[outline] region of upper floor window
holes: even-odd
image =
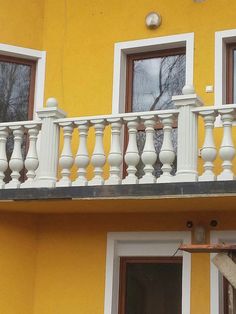
[[[230,43],[232,44],[227,44],[226,49],[227,54],[226,55],[226,102],[229,103],[236,103],[236,43]]]
[[[134,111],[145,111],[172,108],[173,104],[171,100],[172,95],[177,95],[182,93],[182,89],[184,85],[193,85],[194,37],[193,33],[180,34],[153,38],[122,42],[115,44],[113,84],[112,114]]]
[[[34,94],[35,86],[36,60],[29,60],[2,55],[0,55],[0,122],[13,121],[18,121],[23,120],[32,119],[33,115]]]
[[[126,101],[126,112],[137,112],[170,109],[174,107],[171,99],[173,95],[178,95],[182,93],[182,89],[185,85],[186,61],[185,47],[176,49],[160,50],[150,52],[131,54],[127,56]]]

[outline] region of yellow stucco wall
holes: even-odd
[[[0,216],[0,294],[0,313],[15,314],[32,314],[34,305],[34,294],[35,280],[36,266],[37,230],[34,217],[24,214],[16,214],[10,215],[1,213]]]
[[[45,0],[45,7],[44,34],[43,46],[47,53],[47,72],[46,97],[53,95],[58,98],[62,108],[68,112],[70,116],[103,114],[111,112],[113,66],[113,53],[114,43],[124,41],[155,37],[190,32],[195,32],[195,51],[194,82],[197,93],[209,104],[213,104],[213,94],[205,94],[205,85],[214,85],[214,41],[215,31],[227,29],[236,27],[234,15],[236,5],[233,0],[220,0],[216,2],[212,0],[207,0],[203,3],[196,3],[191,0],[174,1],[170,0],[162,0],[157,2],[153,0],[143,1],[129,1],[121,0],[107,1],[103,0],[95,1],[83,1]],[[145,15],[151,11],[157,11],[162,15],[163,21],[161,27],[155,30],[146,29],[144,21]]]
[[[39,221],[39,227],[35,299],[35,314],[63,314],[67,313],[74,314],[78,313],[87,314],[93,313],[102,314],[104,309],[104,296],[106,249],[107,232],[138,231],[170,231],[187,230],[186,221],[191,220],[195,223],[200,222],[209,228],[209,221],[213,218],[219,221],[218,229],[236,229],[236,214],[231,212],[223,214],[219,212],[206,213],[186,212],[174,213],[102,214],[50,215],[42,217]],[[209,314],[210,302],[210,277],[209,273],[210,261],[208,254],[198,254],[192,256],[191,305],[191,314]]]
[[[235,14],[236,4],[235,0],[207,0],[203,3],[195,3],[191,0],[172,1],[174,0],[147,1],[121,0],[108,1],[102,0],[81,1],[73,0],[57,0],[33,1],[27,0],[2,2],[0,13],[0,42],[37,49],[47,50],[47,61],[45,98],[52,96],[57,97],[61,107],[71,116],[103,114],[111,112],[113,66],[113,49],[116,42],[191,32],[195,33],[194,83],[197,92],[207,104],[212,104],[214,94],[205,94],[205,85],[214,85],[214,33],[219,30],[236,28]],[[170,212],[168,209],[166,213],[138,214],[83,214],[36,216],[26,216],[14,213],[2,215],[0,221],[0,268],[1,272],[0,291],[0,313],[15,314],[72,314],[76,313],[87,314],[94,313],[103,314],[105,271],[106,237],[107,231],[138,231],[185,230],[186,220],[193,219],[206,222],[216,217],[221,221],[219,229],[236,229],[235,220],[235,213],[210,212],[206,213]],[[191,314],[209,314],[209,255],[194,255],[192,261]],[[151,11],[157,11],[162,15],[163,23],[157,30],[148,30],[144,23],[145,15]]]
[[[0,14],[0,44],[6,44],[29,48],[42,50],[43,30],[44,3],[44,1],[40,0],[26,0],[16,1],[18,0],[7,1],[1,0],[0,3],[1,7]]]

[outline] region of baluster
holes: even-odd
[[[106,180],[105,184],[109,185],[116,184],[121,184],[121,172],[122,156],[120,139],[122,123],[120,118],[111,118],[106,120],[110,123],[111,123],[111,145],[110,152],[108,157],[108,161],[110,165],[110,175],[108,179],[109,180]]]
[[[62,177],[56,184],[57,187],[67,186],[71,186],[71,180],[70,178],[71,170],[70,170],[73,165],[74,159],[72,153],[71,146],[71,142],[73,130],[73,123],[71,122],[64,122],[59,124],[63,129],[64,142],[63,149],[61,155],[59,159],[59,166],[62,168],[61,173]]]
[[[138,165],[140,158],[138,151],[137,144],[137,128],[139,123],[139,119],[136,117],[128,117],[123,119],[127,122],[128,130],[129,137],[128,144],[125,156],[125,162],[128,166],[127,171],[128,174],[124,180],[123,178],[122,184],[136,184],[138,183],[138,179],[136,175],[137,170],[136,166]]]
[[[172,169],[172,165],[174,161],[175,157],[174,148],[173,149],[172,139],[172,135],[173,115],[171,114],[164,114],[166,115],[161,115],[159,116],[162,122],[163,126],[163,142],[159,156],[160,161],[163,165],[161,169],[162,169],[163,173],[157,180],[158,183],[166,182],[170,182],[173,181],[173,177],[170,173]]]
[[[8,133],[8,128],[6,127],[1,127],[0,130],[0,189],[4,188],[5,186],[4,177],[5,179],[5,171],[7,170],[8,164],[6,153],[6,145]]]
[[[20,186],[20,182],[19,180],[20,176],[20,172],[23,168],[23,159],[22,155],[21,146],[23,140],[24,130],[22,126],[10,126],[9,128],[13,131],[14,141],[14,146],[13,150],[9,164],[10,169],[12,170],[11,176],[11,180],[7,185],[6,183],[6,188],[19,188]]]
[[[24,125],[25,129],[28,129],[29,141],[29,147],[25,162],[25,167],[27,170],[27,175],[26,173],[27,180],[23,183],[22,183],[20,187],[23,188],[29,188],[34,187],[34,181],[36,174],[35,172],[38,167],[39,163],[38,157],[36,149],[36,144],[39,132],[39,125]]]
[[[214,165],[213,163],[216,158],[217,154],[216,146],[215,146],[213,134],[214,124],[216,116],[215,112],[216,111],[212,110],[211,111],[201,112],[200,113],[204,120],[205,128],[205,137],[203,146],[201,150],[201,156],[204,161],[204,173],[200,176],[199,177],[199,181],[212,181],[216,180],[216,177],[213,171]]]
[[[103,166],[105,165],[106,159],[103,146],[103,135],[105,126],[105,122],[104,119],[98,119],[94,120],[91,120],[91,123],[94,124],[95,134],[95,146],[91,160],[91,162],[94,168],[94,175],[93,179],[88,182],[88,185],[102,185],[104,184],[103,173]]]
[[[144,121],[145,131],[145,135],[146,135],[144,148],[141,157],[142,161],[145,166],[144,167],[144,173],[143,177],[139,180],[139,183],[154,183],[156,182],[156,178],[153,174],[154,169],[153,165],[155,164],[157,157],[157,155],[154,144],[154,128],[156,123],[156,119],[155,116],[151,115],[152,116],[144,116],[140,118]]]
[[[232,109],[223,109],[218,111],[221,115],[221,119],[223,124],[223,137],[221,145],[219,152],[220,157],[223,161],[222,166],[223,170],[220,175],[217,176],[217,180],[232,180],[234,179],[234,175],[231,169],[232,169],[232,161],[235,156],[235,150],[232,137],[232,126],[234,110]]]
[[[78,170],[77,171],[77,179],[71,184],[74,186],[86,186],[88,185],[88,181],[86,177],[87,172],[86,169],[89,164],[89,157],[87,147],[87,139],[89,127],[89,125],[88,121],[79,121],[74,123],[77,125],[79,134],[79,138],[80,140],[78,149],[75,160],[75,164]]]

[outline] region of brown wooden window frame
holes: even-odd
[[[118,314],[125,314],[126,291],[126,272],[127,264],[134,264],[143,263],[152,264],[165,263],[170,264],[174,263],[183,264],[183,257],[181,256],[177,256],[169,257],[171,256],[164,257],[166,256],[150,257],[136,256],[134,257],[120,257],[120,268],[119,293],[118,310]],[[182,295],[182,290],[181,293]]]
[[[5,62],[18,64],[31,66],[29,67],[31,68],[30,73],[30,86],[29,91],[28,110],[28,120],[30,120],[33,118],[34,108],[34,100],[35,90],[36,72],[37,60],[23,58],[10,56],[8,55],[4,55],[0,54],[0,62]]]
[[[236,60],[234,60],[234,52],[236,49],[236,43],[231,43],[226,45],[226,102],[227,104],[231,104],[234,103],[233,97],[234,93],[234,62],[236,62]]]
[[[174,48],[159,50],[148,52],[144,52],[132,54],[128,54],[127,57],[126,78],[126,87],[125,108],[125,112],[133,112],[132,109],[133,84],[134,60],[135,61],[142,60],[146,59],[157,58],[168,56],[173,56],[183,54],[187,55],[186,54],[186,47],[177,47],[179,48]]]

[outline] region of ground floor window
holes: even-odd
[[[120,257],[120,278],[119,301],[119,314],[146,314],[181,314],[182,292],[182,257]]]
[[[184,252],[178,251],[180,244],[186,244],[191,243],[191,232],[164,232],[114,232],[108,233],[107,240],[106,275],[105,300],[105,314],[190,314],[191,274],[191,254]]]

